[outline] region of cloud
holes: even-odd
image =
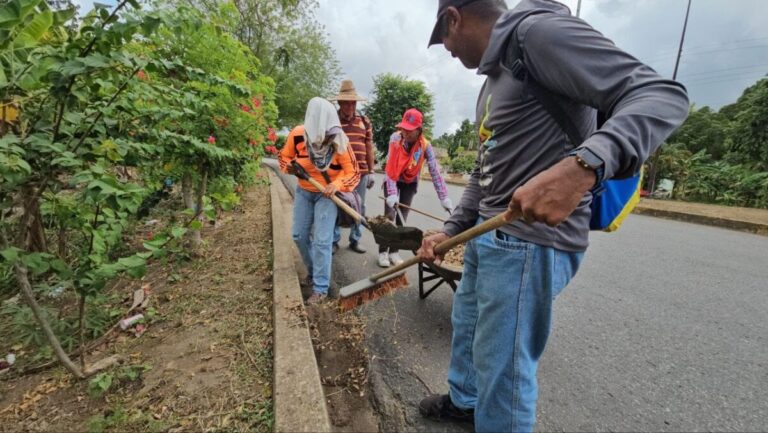
[[[337,53],[345,77],[351,78],[362,93],[370,96],[374,76],[384,73],[393,73],[413,79],[423,81],[435,97],[435,136],[457,126],[465,118],[474,119],[474,104],[483,79],[464,67],[440,46],[427,49],[427,43],[435,20],[436,2],[405,0],[391,0],[385,3],[377,1],[346,1],[341,8],[338,0],[321,0],[318,15],[319,22],[326,26],[330,41]]]
[[[386,72],[398,74],[424,81],[435,97],[435,136],[454,129],[466,118],[475,119],[475,100],[484,78],[466,69],[439,45],[427,50],[426,46],[435,18],[438,0],[319,0],[318,19],[327,29],[330,41],[338,56],[345,76],[354,80],[359,91],[370,96],[373,76]],[[727,3],[720,0],[695,0],[692,6],[689,26],[678,77],[688,88],[692,99],[696,104],[717,107],[735,101],[745,88],[768,72],[768,20],[764,11],[764,0],[742,0]],[[582,0],[581,16],[620,47],[653,67],[662,75],[672,77],[687,0]],[[578,0],[564,0],[575,14]],[[517,1],[507,1],[513,7]]]

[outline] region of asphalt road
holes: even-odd
[[[537,431],[766,431],[768,425],[768,237],[633,214],[616,234],[592,233],[591,244],[579,274],[557,299],[554,325],[550,342],[539,368],[540,393]],[[450,351],[452,290],[444,285],[424,301],[418,298],[414,269],[409,274],[411,287],[359,309],[368,318],[368,343],[372,356],[371,373],[375,402],[382,417],[382,431],[466,431],[469,427],[423,421],[415,406],[428,392],[447,392],[446,375]],[[340,287],[378,271],[373,236],[364,233],[363,244],[370,252],[362,256],[345,249],[347,235],[344,231],[341,249],[334,261],[334,277]],[[430,181],[422,181],[414,206],[438,215],[444,215]],[[367,200],[370,216],[383,212],[383,201],[377,198],[381,182],[379,178]],[[412,213],[408,224],[430,229],[440,224]],[[463,188],[449,185],[449,193],[456,204]]]

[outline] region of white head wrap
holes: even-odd
[[[307,107],[304,123],[305,139],[312,163],[321,171],[326,170],[332,159],[332,152],[345,153],[349,142],[341,127],[336,109],[330,101],[316,96],[310,100]],[[334,137],[327,142],[326,137]]]

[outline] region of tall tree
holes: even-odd
[[[341,72],[336,55],[329,43],[324,29],[315,19],[317,0],[234,0],[238,15],[236,27],[231,30],[253,53],[261,61],[263,73],[275,79],[278,98],[277,103],[280,114],[279,126],[292,126],[303,121],[306,104],[313,96],[326,96],[332,94]],[[206,11],[216,11],[225,0],[185,0]]]
[[[455,133],[454,140],[456,149],[460,147],[466,150],[476,150],[478,143],[478,136],[473,123],[468,119],[464,119]]]
[[[373,128],[374,141],[379,151],[385,156],[388,151],[388,139],[395,131],[395,127],[400,121],[404,112],[410,108],[417,108],[424,116],[424,125],[425,135],[430,136],[433,123],[433,98],[423,82],[415,80],[411,80],[399,75],[385,73],[374,77],[373,99],[367,106],[365,111],[371,121]]]
[[[703,149],[716,160],[721,159],[727,150],[726,142],[728,131],[728,122],[724,117],[713,111],[707,106],[698,109],[693,105],[690,110],[689,116],[685,122],[667,141],[671,143],[680,143],[693,154],[697,153]]]
[[[748,89],[738,102],[741,109],[735,117],[732,136],[733,138],[732,151],[742,153],[748,163],[755,164],[757,168],[764,171],[768,170],[768,79],[762,79],[755,85]]]

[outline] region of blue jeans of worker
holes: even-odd
[[[318,293],[327,295],[330,283],[332,259],[332,243],[334,226],[337,216],[337,208],[333,201],[325,197],[321,193],[309,192],[297,186],[295,197],[292,234],[293,239],[297,246],[313,282],[313,291]]]
[[[366,174],[361,176],[360,181],[355,189],[355,191],[359,194],[361,201],[361,215],[366,217],[366,212],[365,197],[367,189],[368,180],[370,175]],[[349,240],[350,244],[359,242],[362,236],[361,225],[357,224],[350,227],[350,233]],[[341,238],[341,227],[337,224],[334,229],[334,236],[333,243],[338,243]]]
[[[536,418],[537,384],[537,364],[544,350],[550,331],[553,300],[575,274],[583,257],[584,252],[570,253],[524,241],[496,230],[473,240],[466,245],[462,278],[454,299],[452,315],[453,333],[451,359],[448,378],[451,400],[458,408],[475,410],[475,427],[477,432],[531,432]]]

